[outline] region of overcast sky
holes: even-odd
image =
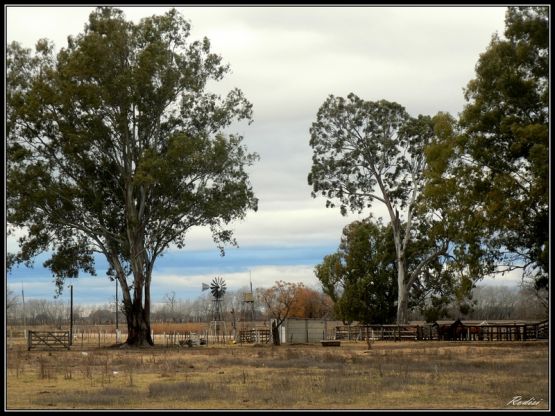
[[[324,256],[336,250],[343,227],[361,215],[342,217],[338,209],[326,209],[324,198],[312,198],[307,180],[312,154],[309,144],[309,129],[318,109],[328,95],[345,96],[351,92],[366,100],[386,99],[403,105],[411,115],[432,115],[444,110],[456,116],[464,107],[463,89],[474,76],[474,68],[480,53],[484,52],[495,32],[503,34],[505,7],[399,7],[360,6],[356,7],[176,7],[192,24],[191,39],[210,38],[213,52],[220,54],[231,67],[231,75],[211,88],[222,94],[234,87],[240,88],[253,105],[254,123],[237,125],[232,130],[244,136],[247,149],[260,155],[260,160],[250,170],[250,178],[259,201],[259,210],[233,226],[240,248],[227,248],[225,257],[221,258],[208,232],[202,229],[191,230],[185,250],[170,252],[159,260],[154,273],[152,289],[153,301],[159,301],[169,290],[175,290],[178,298],[196,298],[200,293],[201,282],[209,282],[216,274],[223,277],[231,290],[247,286],[251,275],[254,287],[270,287],[275,280],[300,281],[312,287],[320,287],[312,269]],[[81,33],[93,7],[22,7],[7,7],[6,38],[8,42],[17,41],[31,49],[39,38],[49,38],[58,49],[66,45],[67,36]],[[19,293],[23,281],[26,297],[51,298],[55,290],[49,272],[41,268],[41,258],[33,269],[19,268],[8,276],[8,285]],[[74,283],[76,296],[84,303],[106,303],[112,299],[114,290],[106,285],[106,260],[98,258],[98,277],[83,276]],[[164,13],[169,7],[122,7],[127,18],[137,23],[142,17]],[[377,204],[373,211],[375,216],[385,216],[384,208]],[[9,238],[8,250],[15,251],[15,240]],[[519,279],[496,279],[497,283]]]

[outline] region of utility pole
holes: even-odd
[[[251,272],[249,269],[250,292],[252,297],[251,310],[251,320],[254,324],[255,317],[254,298],[254,296],[252,286],[252,279]]]
[[[118,328],[118,283],[116,278],[116,311],[116,331]]]
[[[26,322],[26,315],[25,300],[24,296],[23,283],[22,284],[22,296],[23,314],[24,333],[25,338],[26,340],[28,333],[27,335]]]
[[[70,285],[70,335],[69,344],[71,347],[73,340],[73,285]]]
[[[118,311],[119,307],[118,298],[118,281],[119,280],[115,279],[116,285],[116,327],[116,343],[120,342],[119,341],[119,336],[118,317]]]

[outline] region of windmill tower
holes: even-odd
[[[254,322],[254,296],[252,288],[252,281],[250,281],[250,292],[244,292],[241,307],[241,320],[243,323],[244,328],[247,322]]]
[[[220,341],[220,336],[225,343],[226,324],[223,315],[222,300],[227,288],[224,280],[220,277],[215,277],[212,281],[210,285],[202,284],[202,291],[209,289],[213,297],[212,310],[212,319],[210,323],[209,333],[217,343]]]
[[[252,288],[252,279],[250,282],[250,292],[243,293],[243,298],[241,304],[240,318],[241,322],[240,336],[241,342],[254,342],[253,334],[255,329],[254,326],[255,315],[254,308],[254,296]]]

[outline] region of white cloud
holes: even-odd
[[[18,249],[18,241],[22,236],[26,235],[27,231],[26,228],[18,228],[12,227],[11,233],[6,239],[6,251],[11,253],[15,253]]]
[[[252,279],[253,288],[262,287],[272,287],[276,281],[281,280],[288,282],[302,283],[309,287],[314,287],[318,285],[318,281],[313,272],[314,266],[304,265],[280,266],[274,265],[254,266],[248,271],[225,273],[219,273],[218,276],[222,277],[226,283],[228,289],[236,290],[248,286]],[[153,276],[153,286],[159,293],[165,289],[178,292],[183,291],[198,291],[200,295],[202,283],[209,284],[216,275],[212,273],[208,274],[196,274],[192,275],[182,274],[159,274]]]
[[[259,211],[249,213],[244,220],[235,222],[231,227],[240,247],[267,246],[279,247],[296,246],[310,246],[327,244],[338,245],[343,228],[353,221],[367,217],[369,212],[361,214],[351,214],[345,217],[341,215],[338,208],[330,209],[322,208],[326,202],[320,197],[312,201],[293,208],[288,208],[289,203],[277,201],[270,202],[266,205],[262,203]],[[209,228],[194,228],[189,231],[187,238],[187,248],[193,250],[214,248]],[[387,216],[387,210],[378,204],[374,210],[375,215]]]
[[[498,273],[487,276],[477,283],[478,286],[518,286],[522,281],[522,269],[516,269],[503,274]]]
[[[311,198],[307,178],[311,165],[312,150],[309,145],[309,129],[320,106],[329,94],[344,96],[351,92],[366,100],[386,99],[403,105],[411,115],[434,114],[438,111],[460,112],[464,105],[463,89],[474,76],[474,67],[480,54],[485,50],[494,32],[503,32],[505,7],[408,7],[404,6],[384,7],[367,6],[353,7],[219,7],[177,7],[192,24],[191,39],[207,37],[211,40],[212,51],[220,54],[232,71],[222,82],[209,84],[214,91],[223,94],[233,87],[239,87],[253,104],[254,124],[240,124],[229,130],[243,134],[248,151],[259,153],[261,158],[249,171],[255,194],[260,199],[258,212],[248,214],[245,220],[231,225],[240,246],[308,246],[316,244],[338,245],[343,226],[368,214],[341,217],[338,209],[326,209],[324,198]],[[8,6],[6,10],[6,41],[16,40],[31,48],[39,38],[46,37],[53,41],[58,49],[65,46],[68,35],[81,33],[93,7],[29,7]],[[308,281],[314,277],[305,265],[257,270],[267,285],[275,277],[289,275]],[[214,245],[208,229],[191,229],[187,241],[187,250],[213,249]],[[164,13],[171,7],[123,7],[126,16],[136,22],[143,17]],[[183,281],[174,275],[174,285],[198,285],[203,276]],[[383,205],[378,203],[371,209],[375,216],[389,219]],[[15,236],[7,239],[8,251],[16,251]],[[244,274],[229,277],[231,282],[243,280]]]

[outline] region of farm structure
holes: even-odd
[[[414,321],[406,325],[366,325],[359,323],[344,325],[341,321],[317,319],[288,318],[280,327],[280,341],[284,344],[319,343],[333,340],[374,341],[432,340],[455,341],[525,341],[549,339],[549,321],[534,322],[528,321],[447,321],[442,320],[432,323],[421,321]],[[217,337],[212,336],[206,326],[195,324],[195,329],[187,330],[178,324],[168,328],[153,330],[151,334],[156,345],[171,347],[176,346],[200,346],[231,343],[244,344],[266,344],[272,341],[268,321],[249,321],[242,327],[232,330],[230,325],[228,331]],[[113,327],[109,326],[74,327],[72,340],[69,331],[42,327],[34,330],[13,328],[8,329],[8,344],[17,337],[24,337],[27,349],[69,349],[73,347],[81,348],[92,345],[99,347],[116,344],[125,340],[126,334],[124,329],[117,337]]]
[[[284,344],[305,343],[319,343],[323,340],[330,339],[334,339],[334,327],[337,325],[338,321],[330,321],[323,319],[313,319],[289,318],[284,321],[280,327],[280,342]]]
[[[344,325],[335,327],[335,339],[342,340],[389,340],[393,341],[408,340],[415,340],[434,339],[433,332],[430,325],[416,325],[412,324],[408,325],[387,324],[383,325],[369,325],[360,324],[356,325]]]
[[[549,333],[549,321],[535,322],[499,321],[494,322],[480,321],[466,321],[456,320],[454,321],[439,321],[432,323],[428,323],[420,321],[412,322],[407,325],[365,325],[361,324],[337,326],[335,330],[335,339],[356,340],[390,340],[394,341],[411,340],[469,340],[492,341],[519,341],[548,339]]]
[[[269,343],[271,339],[271,332],[269,329],[259,328],[254,328],[250,329],[246,328],[243,328],[239,330],[238,342],[242,344],[245,343],[256,343],[260,344]]]

